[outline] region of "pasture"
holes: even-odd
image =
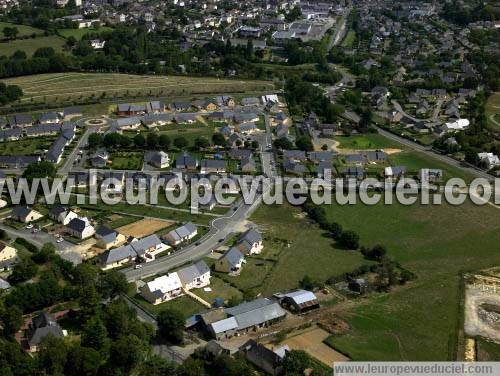
[[[87,100],[97,100],[106,101],[107,99],[155,97],[182,97],[186,98],[202,95],[216,94],[259,93],[268,92],[274,90],[274,83],[265,81],[239,80],[228,80],[205,77],[134,75],[113,73],[59,73],[55,74],[45,74],[12,78],[3,81],[8,84],[14,84],[20,86],[24,92],[22,103],[45,103],[54,107],[58,105],[72,101],[76,103],[83,103]]]
[[[51,35],[49,36],[40,36],[35,38],[21,39],[11,40],[7,42],[0,42],[0,56],[11,56],[18,50],[24,51],[28,57],[31,57],[37,49],[44,47],[52,47],[55,51],[59,53],[63,51],[63,47],[65,43],[64,39],[58,36]],[[28,77],[32,76],[25,76],[19,79]]]

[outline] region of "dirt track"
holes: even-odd
[[[163,228],[167,227],[175,223],[163,220],[146,219],[142,219],[138,221],[115,229],[120,233],[126,236],[132,236],[137,238],[141,238],[147,236],[156,232]]]

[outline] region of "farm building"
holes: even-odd
[[[306,290],[296,290],[285,293],[278,293],[273,296],[278,299],[281,305],[285,308],[293,312],[299,313],[303,313],[309,311],[313,309],[319,308],[319,302],[317,298],[314,293]]]

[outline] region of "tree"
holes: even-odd
[[[290,350],[292,351],[287,351],[283,361],[283,367],[286,375],[303,375],[305,370],[312,367],[312,363],[311,359],[305,351],[299,350]]]
[[[161,134],[159,138],[159,145],[162,149],[167,150],[169,149],[171,142],[171,140],[169,136],[165,134]]]
[[[112,344],[110,355],[110,362],[112,366],[119,368],[128,372],[140,363],[144,359],[147,349],[146,344],[134,335],[130,334],[119,338],[117,341]]]
[[[250,145],[253,150],[257,150],[259,147],[259,142],[255,140],[254,139],[251,143],[251,145]]]
[[[37,49],[33,55],[34,58],[49,58],[54,56],[55,54],[55,52],[53,48],[51,47],[41,47]]]
[[[226,140],[224,136],[220,133],[214,133],[212,136],[212,142],[215,144],[213,145],[225,147],[226,145]]]
[[[159,141],[159,137],[157,133],[151,132],[147,134],[146,141],[148,148],[152,149],[156,149],[158,145]]]
[[[103,142],[103,138],[101,134],[99,133],[92,133],[89,135],[88,142],[88,147],[93,150],[96,149],[101,146]]]
[[[297,138],[296,143],[297,148],[304,151],[313,151],[314,149],[314,147],[310,137],[304,136],[300,136],[302,137]]]
[[[88,347],[96,350],[101,352],[105,352],[108,350],[110,343],[107,330],[102,321],[97,315],[88,320],[84,326],[81,337],[81,342],[82,346]]]
[[[13,284],[17,284],[18,283],[23,282],[32,278],[37,274],[38,269],[34,262],[28,257],[21,257],[20,262],[16,263],[13,269],[12,274],[8,277],[8,281]]]
[[[351,230],[347,230],[343,232],[342,233],[338,240],[339,244],[343,247],[347,249],[358,249],[359,247],[359,235],[355,232]]]
[[[124,274],[115,270],[111,270],[103,274],[100,279],[100,292],[104,298],[113,298],[121,294],[126,294],[128,290],[128,283],[126,278]]]
[[[39,369],[45,371],[45,374],[52,375],[63,375],[64,366],[65,366],[67,358],[67,347],[63,340],[50,335],[43,338],[40,345],[40,350],[38,353],[38,365]]]
[[[84,322],[85,322],[93,317],[99,312],[101,303],[101,298],[97,292],[95,286],[90,284],[83,287],[80,291],[79,305],[80,307],[79,315]]]
[[[342,233],[343,229],[341,224],[334,222],[333,222],[328,225],[328,230],[333,238],[337,240],[338,240]]]
[[[194,146],[199,150],[208,148],[210,146],[210,142],[204,137],[199,137],[195,139]]]
[[[25,51],[21,50],[16,50],[12,56],[13,59],[19,60],[23,60],[27,59],[27,55],[26,55]]]
[[[361,252],[366,259],[377,261],[381,261],[384,257],[386,255],[387,251],[385,247],[381,245],[377,245],[372,248],[371,249],[362,247]]]
[[[4,36],[8,39],[15,39],[17,36],[19,32],[18,28],[16,27],[9,27],[7,26],[3,28],[3,32]]]
[[[40,178],[54,178],[56,175],[56,168],[54,164],[50,162],[46,161],[40,161],[42,162],[33,163],[27,166],[23,173],[22,177],[27,179]]]
[[[101,361],[101,356],[99,352],[91,348],[80,346],[75,344],[68,350],[67,360],[64,369],[64,375],[69,376],[93,376],[97,375]]]
[[[183,315],[180,311],[173,309],[165,309],[159,313],[157,318],[159,334],[163,337],[176,343],[180,343],[183,341],[184,333],[184,327],[185,319]]]
[[[178,149],[182,150],[185,149],[188,145],[188,141],[183,137],[176,137],[173,142],[175,147]]]
[[[32,255],[32,259],[35,263],[39,264],[43,264],[50,260],[55,254],[56,248],[53,243],[45,243],[41,249],[41,250]]]
[[[20,329],[23,322],[22,314],[22,310],[15,305],[3,310],[0,316],[2,323],[4,333],[6,336],[10,336],[16,333]]]
[[[281,137],[283,138],[276,139],[274,142],[274,146],[276,149],[287,150],[293,149],[294,146],[292,142],[287,138],[285,137]]]
[[[135,134],[133,141],[135,146],[140,149],[143,149],[146,144],[146,140],[144,136],[141,134],[137,134],[136,136]]]

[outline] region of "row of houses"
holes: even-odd
[[[7,124],[12,128],[23,128],[30,127],[36,124],[44,125],[45,124],[51,124],[58,123],[62,121],[68,121],[75,117],[82,116],[82,112],[80,108],[76,107],[69,107],[64,109],[59,113],[53,111],[45,113],[40,114],[36,119],[30,114],[21,113],[10,116],[6,121],[4,118],[0,118],[0,126],[3,130]]]

